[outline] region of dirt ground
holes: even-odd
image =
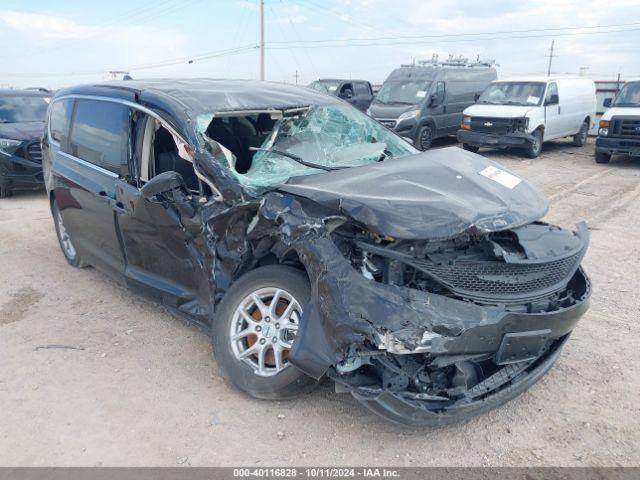
[[[616,158],[610,165],[595,165],[592,139],[586,147],[576,148],[565,142],[548,143],[539,159],[529,160],[504,152],[482,152],[541,187],[552,203],[547,220],[569,227],[583,219],[589,223],[593,241],[584,263],[594,285],[591,308],[575,330],[558,363],[546,377],[525,394],[501,408],[462,425],[422,431],[405,430],[378,419],[348,395],[336,395],[328,382],[310,396],[287,402],[258,401],[241,394],[220,378],[207,335],[156,305],[120,287],[96,269],[75,269],[66,264],[58,246],[44,193],[26,193],[0,201],[0,465],[106,465],[194,465],[386,465],[391,466],[640,465],[640,300],[640,162]],[[37,348],[50,345],[74,346],[78,349]]]

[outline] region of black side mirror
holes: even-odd
[[[477,92],[474,96],[474,102],[477,102],[479,100],[480,96],[479,92],[478,94]]]
[[[607,108],[610,108],[612,104],[612,99],[610,98],[605,98],[603,102],[603,106]]]
[[[353,96],[353,91],[349,89],[346,89],[341,92],[340,97],[344,99],[351,99]]]
[[[157,195],[175,190],[187,189],[183,177],[178,173],[174,171],[167,171],[156,176],[149,180],[141,189],[141,196],[146,199],[151,199]]]
[[[546,101],[545,105],[549,106],[550,105],[557,105],[559,102],[559,98],[558,94],[551,94],[547,101]]]
[[[429,98],[429,106],[431,107],[435,107],[439,106],[442,102],[442,99],[436,94],[432,94]]]

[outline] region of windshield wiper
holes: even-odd
[[[343,167],[330,167],[303,160],[302,158],[296,155],[283,151],[271,148],[271,149],[268,148],[250,147],[250,151],[260,151],[265,152],[272,153],[289,158],[295,161],[300,164],[311,168],[324,170],[329,171],[339,170]]]

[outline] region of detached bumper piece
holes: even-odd
[[[637,139],[631,138],[620,138],[598,137],[596,140],[596,151],[610,155],[640,156],[640,134]]]
[[[418,242],[354,242],[361,259],[361,274],[342,256],[334,256],[319,275],[310,304],[305,307],[296,342],[289,358],[299,368],[316,379],[324,375],[333,379],[340,390],[349,392],[371,410],[394,422],[411,426],[434,426],[458,422],[501,405],[526,390],[550,369],[579,319],[588,308],[591,285],[580,264],[588,245],[588,231],[584,222],[573,232],[542,223],[534,223],[510,231],[479,235],[475,239],[444,241],[435,246]],[[319,242],[316,247],[323,249],[329,247]]]
[[[524,132],[518,132],[499,134],[479,132],[461,129],[457,133],[457,138],[460,143],[478,147],[524,147],[533,142],[533,136]]]

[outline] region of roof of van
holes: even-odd
[[[493,81],[496,82],[540,82],[545,83],[550,81],[567,80],[578,80],[593,81],[592,79],[584,77],[576,76],[543,76],[539,75],[537,76],[521,76],[502,78]]]
[[[495,68],[491,67],[470,67],[440,66],[423,66],[418,65],[414,66],[404,66],[394,69],[389,75],[387,80],[405,80],[409,78],[419,80],[432,80],[442,74],[448,75],[464,74],[465,77],[485,77],[489,75],[495,78],[496,74]]]
[[[56,97],[67,95],[85,95],[114,97],[156,106],[170,110],[187,109],[196,113],[207,113],[240,110],[288,109],[316,104],[327,104],[340,102],[336,97],[304,87],[272,82],[249,80],[227,80],[203,78],[199,79],[160,79],[115,81],[70,87],[56,93]]]

